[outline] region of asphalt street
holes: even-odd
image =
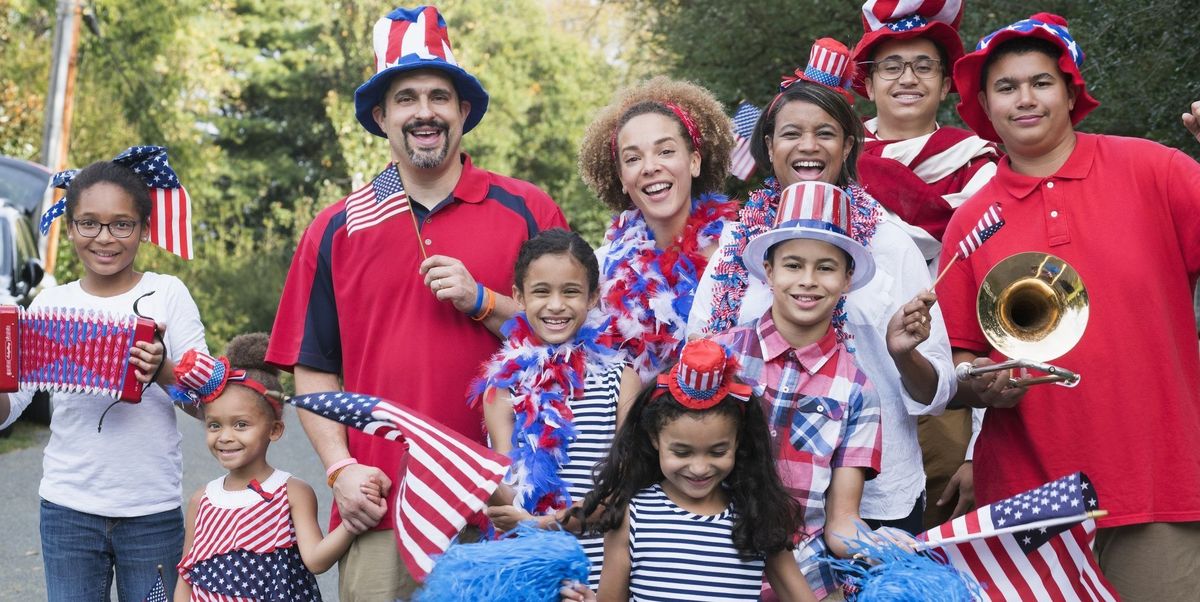
[[[46,599],[44,576],[38,532],[38,486],[42,473],[42,450],[48,437],[47,431],[38,445],[0,456],[0,598],[0,602],[26,602]],[[326,527],[331,503],[331,492],[324,484],[324,472],[298,421],[294,407],[285,410],[286,429],[283,438],[271,446],[268,457],[273,467],[287,471],[309,483],[317,493],[321,526]],[[224,472],[207,450],[200,422],[179,411],[179,425],[183,438],[183,495],[190,496],[192,492]],[[337,566],[317,577],[325,600],[337,602]]]

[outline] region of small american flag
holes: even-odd
[[[167,596],[163,579],[161,573],[158,576],[154,585],[144,599],[144,602],[167,602]]]
[[[391,217],[410,211],[410,205],[395,164],[391,164],[369,184],[351,194],[346,200],[345,206],[346,216],[346,231],[348,236],[357,231],[377,225]]]
[[[993,203],[979,220],[975,227],[958,245],[958,254],[960,259],[965,259],[1001,228],[1006,224],[1001,214],[1001,209],[999,203]]]
[[[433,567],[435,555],[445,552],[452,540],[473,515],[481,511],[505,474],[511,461],[506,457],[466,438],[425,416],[378,397],[344,392],[330,392],[296,396],[289,401],[293,404],[366,433],[407,444],[407,452],[397,484],[399,491],[393,508],[398,548],[411,574],[421,581]]]
[[[943,551],[950,564],[972,575],[984,588],[984,599],[989,601],[1060,600],[1117,601],[1119,597],[1102,575],[1091,551],[1096,525],[1086,513],[1097,510],[1099,502],[1091,483],[1084,474],[1077,472],[1018,495],[983,507],[931,530],[920,536],[933,546]],[[938,546],[939,541],[970,536],[970,540]],[[1063,518],[1067,523],[1056,526],[1040,526]],[[1012,530],[1030,525],[1030,530]]]
[[[755,161],[750,152],[750,143],[755,125],[762,111],[748,102],[740,102],[733,117],[733,121],[736,144],[731,154],[731,174],[743,181],[748,179],[755,170]]]
[[[150,238],[151,242],[185,259],[191,259],[193,255],[191,220],[191,199],[180,183],[173,169],[169,166],[166,147],[157,146],[134,146],[121,153],[112,161],[127,165],[136,173],[143,178],[149,187],[152,202]]]

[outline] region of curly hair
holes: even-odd
[[[270,337],[265,333],[260,332],[239,335],[230,340],[227,345],[225,354],[229,361],[232,368],[245,370],[248,377],[260,383],[269,391],[281,391],[281,386],[278,369],[266,362],[265,357]],[[282,406],[262,398],[264,404],[276,418],[280,418]]]
[[[584,181],[600,200],[617,212],[633,207],[630,198],[622,192],[619,168],[612,149],[613,136],[632,118],[642,114],[654,113],[666,116],[679,123],[681,136],[690,150],[694,150],[684,124],[664,103],[677,104],[691,117],[700,133],[701,174],[692,180],[692,195],[721,190],[728,172],[730,153],[733,147],[732,123],[721,105],[708,90],[690,82],[659,76],[617,93],[612,103],[602,109],[585,131],[579,154],[579,170]]]
[[[639,394],[612,443],[609,455],[594,468],[595,487],[571,513],[583,522],[580,532],[599,534],[619,528],[622,524],[630,501],[641,490],[664,479],[659,460],[659,453],[652,444],[668,424],[685,415],[697,416],[711,414],[727,416],[737,425],[737,447],[734,467],[725,480],[736,515],[733,528],[733,544],[744,556],[765,555],[794,548],[793,535],[803,528],[803,508],[785,490],[775,465],[776,450],[769,432],[762,400],[755,395],[745,402],[731,396],[726,397],[714,406],[705,410],[692,410],[679,403],[669,390],[661,391],[652,383]]]

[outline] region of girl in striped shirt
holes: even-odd
[[[185,554],[177,569],[182,578],[175,583],[174,602],[201,601],[238,602],[264,600],[313,601],[322,600],[314,574],[326,571],[345,553],[355,536],[344,522],[324,538],[317,521],[317,499],[309,484],[267,464],[267,447],[283,435],[281,389],[276,370],[264,362],[268,335],[261,333],[236,336],[227,347],[228,357],[215,358],[195,350],[186,352],[176,367],[177,384],[170,392],[178,401],[198,404],[202,409],[208,448],[228,474],[212,481],[191,497],[185,521]],[[384,504],[380,483],[373,482],[363,491],[375,504]]]
[[[775,469],[767,425],[760,401],[751,399],[750,387],[734,380],[738,364],[723,347],[708,339],[687,342],[678,363],[637,397],[596,478],[596,486],[578,511],[592,530],[604,533],[604,564],[598,595],[600,600],[641,601],[758,600],[765,575],[782,601],[816,601],[790,553],[802,522],[800,506],[785,492]],[[563,599],[592,600],[597,595],[581,585],[563,589]]]
[[[635,371],[624,364],[605,339],[609,320],[593,311],[598,302],[598,264],[592,249],[579,235],[562,229],[549,229],[526,242],[520,249],[514,271],[513,297],[523,310],[504,325],[505,345],[483,368],[483,375],[472,387],[470,404],[482,404],[492,449],[509,455],[514,460],[508,484],[493,499],[487,514],[499,531],[511,530],[520,521],[535,520],[543,528],[552,527],[591,490],[593,466],[607,454],[612,438],[641,383]],[[580,539],[591,563],[591,581],[598,584],[603,550],[602,537]]]

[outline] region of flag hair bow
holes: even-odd
[[[234,383],[244,386],[254,391],[267,400],[278,418],[281,414],[283,395],[277,391],[268,390],[265,385],[250,377],[245,370],[232,368],[227,357],[215,357],[194,348],[184,353],[174,369],[176,384],[169,387],[168,392],[173,400],[186,404],[197,405],[211,403],[223,393],[227,384]]]
[[[191,200],[186,190],[180,183],[176,174],[169,164],[166,147],[148,145],[130,147],[115,157],[111,162],[127,167],[144,180],[149,190],[152,203],[149,236],[151,242],[188,261],[193,257],[193,243],[191,223]],[[50,207],[41,217],[40,228],[42,235],[47,234],[53,221],[66,213],[66,199],[62,198]],[[66,191],[80,170],[73,169],[56,173],[52,179],[52,186]]]
[[[698,339],[686,343],[676,364],[669,372],[658,376],[654,399],[658,399],[664,392],[669,391],[674,399],[686,408],[694,410],[707,410],[717,405],[727,396],[732,396],[744,402],[749,400],[752,391],[750,386],[736,381],[739,364],[721,345],[709,339]]]

